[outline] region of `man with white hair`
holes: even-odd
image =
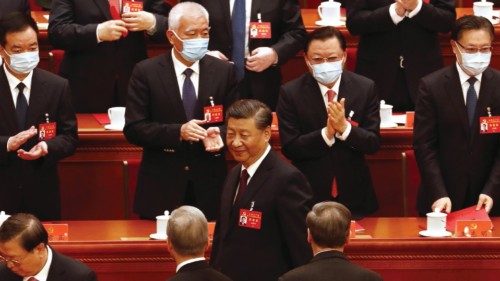
[[[233,65],[206,55],[209,37],[209,27],[208,12],[200,5],[189,1],[174,6],[169,15],[169,28],[166,34],[173,48],[164,55],[145,60],[137,64],[133,72],[129,86],[124,134],[131,143],[143,147],[143,156],[139,172],[134,207],[135,212],[144,218],[153,218],[167,209],[173,209],[181,205],[192,205],[200,208],[210,220],[216,219],[220,190],[226,174],[226,165],[223,150],[223,143],[220,135],[223,124],[223,111],[231,102],[236,83],[233,78]],[[203,114],[208,111],[212,114],[210,120],[205,120]]]
[[[228,277],[210,267],[205,259],[204,254],[208,246],[208,223],[203,213],[197,208],[190,206],[182,206],[173,211],[168,221],[168,233],[167,246],[170,253],[177,262],[176,275],[169,279],[171,281],[180,281],[185,280],[194,281],[198,280],[211,281],[231,281]]]

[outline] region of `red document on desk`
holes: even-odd
[[[446,229],[449,231],[454,231],[455,229],[456,224],[457,220],[468,220],[491,221],[490,217],[489,217],[484,208],[481,209],[476,211],[476,205],[469,207],[461,210],[450,213],[447,217],[447,222]]]
[[[110,120],[108,114],[106,113],[95,113],[91,115],[102,125],[110,124]]]

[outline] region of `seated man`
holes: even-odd
[[[97,281],[96,274],[84,264],[73,259],[60,254],[48,246],[48,234],[44,227],[38,219],[31,214],[19,213],[10,217],[4,222],[0,228],[0,280],[5,281],[19,281],[23,280],[32,281]]]
[[[168,233],[167,246],[170,253],[177,262],[176,275],[169,279],[171,281],[179,281],[183,280],[194,281],[198,280],[209,281],[227,281],[231,280],[226,276],[219,272],[211,268],[205,260],[204,254],[208,246],[208,226],[207,221],[203,213],[197,208],[190,206],[182,206],[173,211],[168,221]]]
[[[302,266],[292,270],[280,277],[279,281],[324,281],[377,281],[382,280],[379,274],[363,268],[348,261],[346,256],[343,253],[344,247],[348,241],[350,232],[351,214],[349,210],[342,204],[334,202],[322,202],[315,205],[312,210],[307,215],[306,222],[308,229],[308,240],[313,251],[314,257],[309,264]]]

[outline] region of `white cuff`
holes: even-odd
[[[422,0],[418,0],[418,3],[415,9],[405,15],[409,18],[412,18],[414,16],[421,10],[422,4]]]
[[[390,5],[389,10],[390,16],[395,25],[396,25],[400,22],[406,17],[404,16],[399,16],[396,12],[396,4],[394,3]]]
[[[326,144],[330,147],[335,143],[335,138],[329,139],[326,134],[326,127],[321,130],[321,134]]]
[[[347,126],[345,131],[341,134],[337,133],[334,135],[339,139],[343,141],[345,141],[349,135],[351,131],[352,126],[349,122],[345,121],[347,122]]]
[[[98,24],[96,29],[96,33],[97,43],[101,43],[102,41],[99,37],[99,30],[101,29],[102,25],[103,24]]]

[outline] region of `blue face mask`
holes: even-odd
[[[324,85],[332,84],[339,78],[343,71],[342,66],[342,59],[334,62],[326,62],[312,65],[308,63],[311,67],[313,71],[313,75],[316,80],[320,83]]]
[[[191,62],[194,62],[199,60],[203,58],[207,52],[208,50],[209,38],[184,39],[180,39],[180,37],[174,32],[175,35],[183,44],[182,52],[179,52],[182,56],[185,59]]]
[[[34,51],[30,52],[26,52],[22,53],[14,54],[11,55],[6,52],[6,53],[10,58],[10,64],[7,64],[11,67],[10,68],[20,73],[28,73],[35,69],[39,62],[39,52],[37,51]]]

